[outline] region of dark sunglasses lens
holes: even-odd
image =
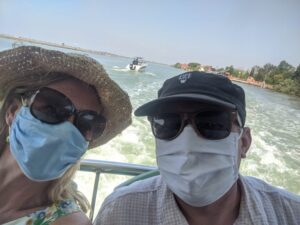
[[[106,119],[102,116],[93,111],[83,111],[78,114],[76,120],[76,126],[82,134],[88,140],[93,140],[102,135],[103,131],[105,130],[106,124]]]
[[[162,139],[166,140],[171,139],[177,136],[179,131],[180,131],[181,125],[181,118],[179,114],[165,114],[161,115],[152,117],[148,117],[151,123],[153,133],[156,138]]]
[[[205,138],[213,140],[216,140],[225,138],[230,134],[231,130],[231,113],[226,111],[209,111],[205,112],[201,112],[199,113],[194,117],[194,121],[199,133]]]
[[[36,95],[33,102],[30,106],[30,109],[33,116],[43,122],[51,124],[55,124],[60,123],[67,120],[71,115],[73,110],[73,106],[71,101],[65,96],[61,93],[52,89],[48,88],[42,88]]]

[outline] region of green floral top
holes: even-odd
[[[3,224],[4,225],[48,225],[50,224],[59,218],[63,216],[68,215],[72,213],[80,211],[80,209],[78,205],[72,200],[65,200],[53,204],[50,206],[42,210],[37,211],[29,215],[10,222]]]

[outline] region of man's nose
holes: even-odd
[[[194,123],[192,122],[193,120],[193,116],[189,115],[191,114],[185,113],[184,113],[182,121],[184,127],[188,125],[188,124],[191,125]]]

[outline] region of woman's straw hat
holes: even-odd
[[[43,48],[32,46],[23,46],[20,47],[0,52],[0,101],[3,99],[8,87],[13,87],[15,81],[32,77],[37,75],[42,77],[50,72],[57,72],[67,74],[95,87],[101,100],[101,104],[104,106],[103,114],[107,120],[107,124],[103,135],[91,142],[89,148],[95,147],[105,143],[114,137],[127,127],[131,122],[131,117],[132,107],[128,95],[112,80],[111,80],[101,64],[89,57],[78,55],[67,54],[59,51],[43,49]]]

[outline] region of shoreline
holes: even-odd
[[[21,37],[17,37],[12,35],[2,34],[0,32],[0,39],[12,40],[11,44],[13,48],[23,44],[23,42],[25,43],[29,43],[42,45],[59,48],[72,50],[77,51],[84,53],[88,53],[96,55],[115,57],[119,57],[129,59],[133,57],[124,56],[112,53],[101,51],[76,47],[63,43],[58,44],[46,41],[42,41],[30,38]],[[264,82],[254,80],[253,77],[249,77],[245,80],[229,75],[228,78],[233,81],[236,82],[242,83],[255,86],[261,88],[272,90],[283,94],[284,92],[280,91],[274,89],[273,85],[267,84],[263,81]],[[172,65],[157,62],[153,61],[146,61],[149,62],[156,63],[158,64],[170,66],[172,67]],[[286,95],[296,96],[289,93],[285,93]],[[188,70],[182,69],[186,71]]]
[[[236,77],[230,76],[227,77],[232,81],[233,81],[246,84],[251,85],[265,89],[274,90],[272,86],[273,85],[265,84],[265,82],[262,82],[256,81],[252,78],[253,79],[249,78],[247,80],[243,80]]]

